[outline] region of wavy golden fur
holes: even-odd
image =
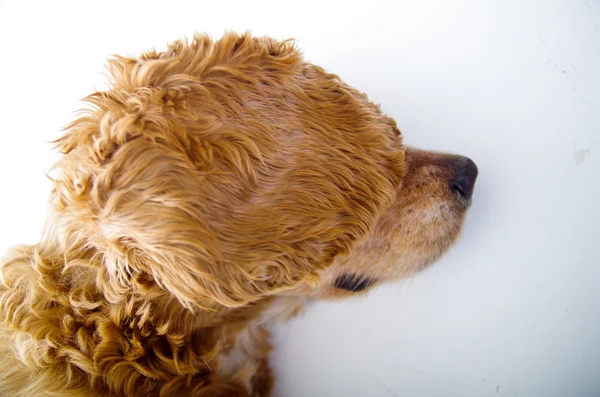
[[[292,43],[229,33],[217,41],[197,34],[191,42],[177,40],[164,52],[151,51],[138,58],[116,57],[109,62],[110,89],[85,98],[90,108],[79,115],[56,144],[64,156],[54,167],[51,215],[40,243],[11,250],[0,266],[0,394],[7,397],[52,396],[268,396],[273,380],[268,366],[269,336],[264,326],[272,320],[295,314],[305,299],[334,297],[362,291],[378,282],[400,278],[417,271],[438,257],[455,240],[468,202],[447,187],[463,158],[403,148],[397,125],[364,96],[321,68],[306,62]]]

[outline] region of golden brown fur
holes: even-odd
[[[455,199],[447,187],[455,157],[404,149],[396,124],[360,93],[344,84],[338,77],[304,61],[292,43],[229,33],[217,42],[198,34],[192,42],[176,41],[164,53],[150,52],[138,58],[115,57],[109,64],[111,89],[93,94],[86,99],[91,108],[81,113],[56,143],[64,156],[55,166],[52,212],[40,243],[11,250],[0,265],[0,395],[7,396],[193,396],[268,395],[273,383],[266,356],[270,348],[265,323],[295,314],[306,297],[326,298],[349,294],[334,285],[336,278],[348,273],[374,282],[397,279],[422,268],[441,254],[457,235],[466,205]]]

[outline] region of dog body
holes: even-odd
[[[364,291],[375,284],[408,276],[438,258],[455,240],[470,200],[478,169],[467,158],[404,148],[397,125],[365,96],[322,69],[304,61],[292,43],[229,33],[217,42],[198,34],[191,43],[176,41],[163,54],[152,51],[138,58],[117,57],[110,62],[111,89],[86,98],[92,108],[79,115],[56,144],[65,156],[55,165],[52,211],[40,244],[13,249],[0,266],[0,356],[0,394],[8,396],[266,396],[273,384],[267,357],[270,347],[266,324],[294,315],[306,299],[337,298]]]

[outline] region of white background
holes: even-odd
[[[408,145],[467,154],[479,164],[480,176],[462,237],[448,255],[419,277],[375,289],[366,297],[340,303],[322,302],[312,304],[302,316],[276,328],[273,361],[277,378],[276,396],[600,396],[600,47],[600,0],[419,1],[318,3],[277,1],[269,3],[217,1],[103,2],[0,1],[0,246],[36,242],[46,213],[49,184],[44,175],[55,158],[47,142],[60,136],[59,130],[71,120],[80,98],[104,86],[103,63],[109,53],[135,54],[152,47],[163,49],[168,41],[202,30],[219,37],[226,29],[297,39],[307,59],[328,69],[367,94],[397,120]]]

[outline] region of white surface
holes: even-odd
[[[289,9],[284,1],[261,2],[141,2],[38,2],[0,1],[0,246],[36,241],[44,219],[49,186],[43,173],[55,161],[47,141],[59,137],[59,129],[70,121],[78,99],[103,86],[103,62],[108,53],[137,53],[198,30],[220,36],[225,28],[298,39],[307,59],[321,65],[367,93],[397,120],[408,144],[469,155],[479,164],[480,176],[462,238],[447,256],[417,279],[377,288],[367,297],[341,303],[316,303],[304,315],[276,329],[274,361],[278,381],[277,396],[600,396],[600,156],[600,4],[599,0],[407,1],[338,4],[295,2]]]

